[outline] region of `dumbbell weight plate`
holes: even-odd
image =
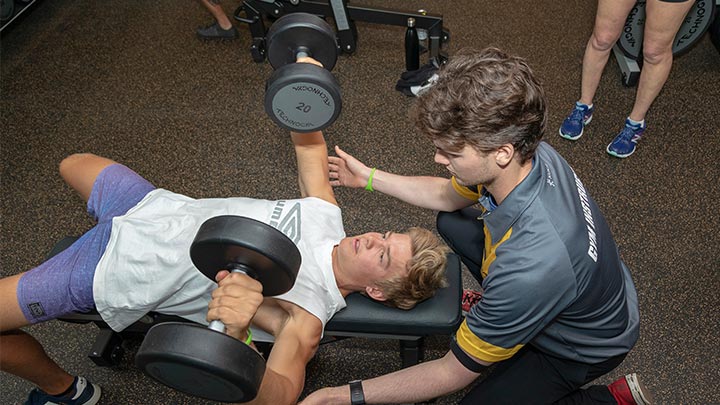
[[[274,69],[296,62],[298,50],[302,50],[309,54],[312,58],[318,61],[329,71],[333,69],[337,60],[338,49],[335,33],[328,23],[315,15],[304,13],[291,13],[283,16],[273,23],[266,36],[267,40],[267,57],[269,62]]]
[[[231,215],[212,217],[201,225],[190,248],[190,255],[194,265],[205,275],[214,281],[217,273],[222,269],[232,270],[239,265],[250,271],[249,275],[259,281],[263,286],[263,296],[273,296],[283,294],[293,287],[301,262],[300,253],[296,245],[284,234],[272,226],[250,218]]]
[[[295,132],[311,132],[321,130],[333,123],[340,114],[342,107],[340,87],[333,75],[327,70],[315,65],[306,63],[296,63],[283,66],[276,70],[266,83],[265,103],[265,110],[274,122],[280,126]]]
[[[14,13],[14,0],[0,0],[0,23],[3,24],[11,19]]]
[[[138,367],[163,384],[182,392],[209,400],[225,402],[246,402],[255,398],[262,381],[266,366],[262,356],[245,343],[225,334],[200,325],[176,322],[168,322],[155,325],[148,331],[136,355],[135,362]]]

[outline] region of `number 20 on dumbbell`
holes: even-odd
[[[335,33],[328,23],[315,15],[304,13],[292,13],[283,16],[273,23],[267,34],[267,54],[268,60],[275,71],[267,81],[264,105],[267,113],[276,124],[291,131],[304,133],[322,130],[332,124],[340,114],[342,106],[340,87],[336,79],[330,72],[336,63],[338,51]],[[308,56],[321,63],[323,67],[308,63],[297,63],[298,59]]]

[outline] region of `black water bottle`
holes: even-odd
[[[408,18],[407,23],[407,28],[405,36],[406,70],[409,71],[417,70],[419,67],[419,40],[414,18]]]

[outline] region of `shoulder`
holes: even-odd
[[[278,300],[278,304],[288,315],[284,324],[281,328],[280,333],[287,328],[288,330],[301,335],[306,338],[312,338],[317,337],[318,342],[322,334],[323,328],[322,322],[315,316],[298,305],[282,300]]]

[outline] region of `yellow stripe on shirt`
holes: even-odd
[[[525,345],[519,344],[511,348],[504,348],[493,345],[484,341],[471,332],[467,324],[467,319],[461,325],[456,334],[456,339],[458,344],[466,353],[483,361],[493,363],[505,360],[511,357]]]
[[[492,239],[487,226],[484,226],[485,246],[484,257],[482,262],[481,273],[482,277],[484,278],[488,276],[489,268],[491,264],[495,261],[496,257],[496,250],[499,246],[510,238],[512,234],[512,226],[508,231],[496,244],[492,245]]]
[[[479,198],[479,193],[473,191],[468,188],[457,183],[455,176],[452,176],[451,181],[453,187],[456,192],[461,196],[467,199],[477,201]],[[479,185],[478,190],[482,188]]]

